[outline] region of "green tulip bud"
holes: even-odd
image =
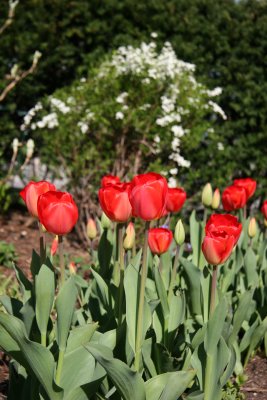
[[[216,188],[213,194],[212,202],[211,206],[214,210],[219,208],[220,202],[220,192],[218,188]]]
[[[181,219],[179,219],[176,225],[175,229],[174,236],[176,243],[180,246],[184,243],[185,239],[185,232],[183,224]]]
[[[110,220],[103,211],[101,218],[101,224],[104,230],[105,229],[109,229],[111,225],[111,221]]]
[[[257,230],[257,223],[255,218],[254,217],[250,219],[248,227],[248,234],[250,238],[252,238],[256,236]]]
[[[210,207],[212,203],[213,197],[212,187],[210,183],[207,183],[204,187],[202,193],[202,202],[205,207]]]
[[[125,250],[129,250],[133,248],[135,241],[135,231],[134,224],[131,222],[130,222],[127,227],[125,233],[124,241],[123,242],[123,246]]]
[[[89,239],[94,240],[97,235],[97,229],[95,221],[91,218],[90,217],[87,223],[87,234],[89,238]]]

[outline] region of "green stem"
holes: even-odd
[[[159,272],[161,275],[162,273],[163,264],[162,259],[162,255],[160,255],[159,264],[158,266]]]
[[[177,272],[177,269],[179,261],[180,246],[178,244],[177,246],[174,260],[173,267],[171,275],[171,279],[169,288],[168,297],[168,301],[170,302],[173,291],[173,288],[175,284]]]
[[[243,208],[243,215],[244,223],[246,221],[247,217],[247,206],[245,203],[245,206]]]
[[[135,357],[135,368],[138,373],[140,368],[141,354],[141,350],[143,331],[144,306],[145,302],[145,289],[147,274],[147,265],[148,243],[148,233],[150,225],[150,222],[146,222],[145,236],[144,240],[143,251],[143,255],[141,275],[141,281],[139,299],[138,311],[137,328],[136,334]]]
[[[46,332],[42,332],[44,333],[41,333],[41,343],[45,348],[46,346]]]
[[[210,319],[214,311],[215,307],[216,294],[217,278],[217,265],[213,266],[212,279],[211,289],[210,298],[210,308],[209,317]]]
[[[60,349],[59,351],[59,355],[58,359],[57,368],[56,372],[55,381],[58,386],[60,386],[60,381],[63,365],[64,356],[65,352],[65,349]]]
[[[211,380],[214,373],[213,369],[213,365],[211,356],[208,354],[207,353],[206,363],[205,374],[204,393],[204,400],[216,400],[211,396],[212,394],[212,389]]]
[[[63,286],[65,279],[65,265],[64,261],[63,244],[63,238],[60,234],[58,237],[59,259],[60,263],[60,282],[61,286]]]
[[[118,260],[120,268],[120,275],[119,292],[119,296],[118,303],[119,301],[118,307],[119,305],[118,316],[118,326],[120,326],[122,322],[123,309],[124,287],[123,289],[124,277],[124,259],[123,238],[123,224],[119,224],[117,225],[118,229]]]

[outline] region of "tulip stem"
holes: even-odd
[[[39,221],[38,223],[39,231],[39,235],[40,251],[40,256],[41,262],[42,264],[45,260],[46,252],[45,245],[45,241],[44,232],[42,230],[42,225]]]
[[[64,357],[65,351],[65,349],[60,349],[59,351],[59,355],[57,364],[57,368],[56,372],[55,381],[58,386],[60,385],[60,381],[62,370]]]
[[[247,217],[247,205],[245,204],[243,208],[243,215],[244,223],[246,221]]]
[[[214,265],[213,267],[212,276],[212,280],[210,296],[210,308],[209,317],[210,319],[214,311],[215,307],[216,294],[217,278],[217,265]]]
[[[118,313],[118,326],[120,326],[122,321],[123,307],[123,301],[124,293],[123,289],[124,277],[124,259],[123,238],[123,224],[119,224],[117,225],[118,233],[118,260],[120,268],[120,274],[119,291],[118,308],[119,306]]]
[[[61,286],[63,286],[65,279],[65,265],[64,261],[63,244],[63,237],[60,235],[59,234],[58,239],[59,254],[60,268],[60,282]]]
[[[179,261],[180,247],[181,246],[177,245],[176,250],[173,266],[172,272],[171,274],[171,278],[168,295],[168,300],[170,304],[171,297],[175,283],[177,273],[177,269]]]
[[[135,351],[135,368],[138,373],[140,368],[141,350],[142,345],[143,327],[144,312],[145,296],[145,288],[147,275],[147,271],[148,239],[148,233],[150,225],[150,222],[146,222],[145,235],[143,249],[143,257],[142,262],[140,290],[139,299],[138,311],[137,328],[136,334]]]

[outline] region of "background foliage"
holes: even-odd
[[[131,0],[101,2],[95,0],[89,1],[27,0],[19,4],[15,22],[1,39],[0,76],[4,76],[11,64],[19,60],[22,66],[29,65],[31,56],[36,49],[40,50],[43,55],[38,71],[21,83],[1,106],[0,112],[1,152],[5,150],[11,138],[18,135],[17,128],[21,122],[21,117],[42,96],[70,83],[76,76],[84,76],[91,65],[95,65],[101,57],[110,50],[130,43],[139,44],[141,40],[147,41],[151,32],[158,32],[160,44],[167,40],[171,42],[179,58],[197,64],[197,77],[211,88],[220,86],[224,89],[220,99],[220,104],[228,116],[228,121],[218,124],[217,131],[224,150],[212,148],[204,142],[199,146],[195,159],[191,160],[193,167],[186,178],[186,189],[192,188],[197,179],[200,184],[209,179],[221,186],[233,176],[250,175],[262,183],[259,193],[266,187],[265,157],[266,129],[266,55],[267,5],[265,1],[240,1],[184,0],[167,1],[163,2],[159,0],[135,2]]]

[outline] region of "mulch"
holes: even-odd
[[[30,275],[30,265],[32,249],[38,250],[39,242],[37,225],[35,220],[29,217],[26,213],[16,211],[5,217],[0,217],[0,241],[4,241],[8,243],[13,243],[18,256],[17,265],[28,275]],[[245,395],[246,400],[267,400],[267,358],[262,354],[257,354],[250,361],[245,371],[247,379],[242,387],[242,391]],[[73,236],[69,235],[65,240],[64,247],[71,261],[79,258],[85,264],[89,264],[89,253],[82,249]],[[0,400],[7,400],[8,380],[8,358],[0,351]],[[8,276],[14,274],[12,269],[0,265],[0,282]],[[49,246],[54,238],[47,233],[46,239]]]

